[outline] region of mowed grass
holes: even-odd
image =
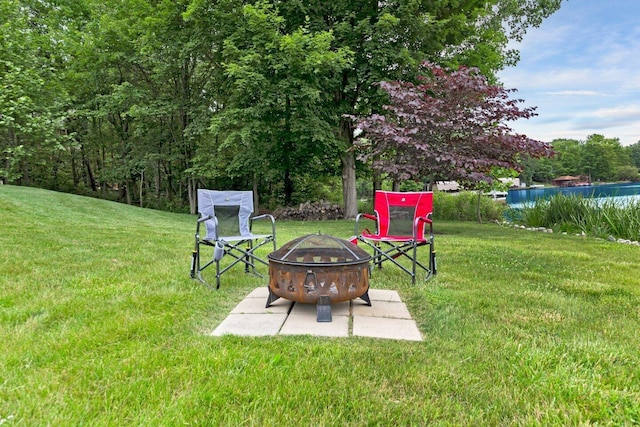
[[[304,336],[248,337],[210,337],[210,333],[248,292],[267,282],[236,269],[224,275],[221,290],[213,291],[188,278],[196,217],[155,211],[100,200],[30,188],[0,185],[0,425],[104,426],[123,425],[335,426],[438,425],[627,425],[640,424],[640,248],[590,238],[532,232],[486,224],[443,222],[435,224],[439,275],[428,283],[411,284],[408,276],[390,267],[373,273],[371,287],[398,290],[421,330],[425,341],[413,342],[352,337],[335,339]],[[353,234],[353,221],[327,222],[277,222],[278,245],[305,234],[320,232],[345,238]]]

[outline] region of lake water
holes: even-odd
[[[580,195],[585,198],[593,198],[597,200],[612,200],[623,205],[632,200],[640,200],[640,183],[635,183],[613,184],[608,184],[573,187],[549,187],[541,188],[509,189],[506,200],[507,204],[512,208],[518,208],[527,203],[533,203],[538,199],[548,199],[559,193],[566,195]]]

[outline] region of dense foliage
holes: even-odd
[[[502,222],[504,219],[504,214],[507,209],[506,203],[496,202],[492,198],[483,196],[479,198],[477,192],[469,191],[464,191],[459,193],[453,194],[442,192],[435,192],[433,203],[433,215],[434,221],[474,221],[478,222],[478,210],[483,221],[494,222]]]
[[[351,2],[204,0],[98,2],[94,0],[0,0],[0,84],[0,181],[83,193],[146,206],[195,210],[195,188],[252,188],[267,204],[293,203],[317,196],[315,183],[340,180],[347,215],[356,211],[356,172],[368,178],[372,172],[356,161],[352,150],[353,129],[344,114],[380,113],[384,98],[375,82],[414,79],[418,64],[427,59],[444,66],[475,66],[491,81],[496,71],[517,61],[517,52],[510,50],[507,43],[557,10],[561,0],[419,1],[375,2],[360,0]]]
[[[568,175],[579,177],[581,176],[593,182],[630,181],[640,181],[640,142],[629,146],[622,146],[617,138],[606,138],[601,135],[595,134],[590,136],[584,141],[565,139],[555,140],[551,143],[556,154],[553,158],[527,159],[523,162],[524,170],[520,180],[528,184],[535,182],[549,183],[557,177]]]

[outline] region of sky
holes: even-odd
[[[510,98],[525,99],[521,107],[536,107],[537,117],[509,123],[515,132],[524,134],[531,138],[547,142],[561,138],[585,141],[589,135],[599,134],[609,138],[618,138],[623,146],[640,142],[640,0],[563,0],[560,9],[544,21],[540,27],[529,29],[521,42],[510,45],[520,51],[520,60],[516,66],[507,68],[497,75],[506,88],[518,89]]]

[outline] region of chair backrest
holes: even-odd
[[[253,213],[253,193],[250,191],[223,191],[200,189],[197,191],[198,201],[198,211],[201,216],[213,215],[217,220],[217,229],[216,226],[216,221],[212,219],[204,222],[206,229],[206,233],[207,239],[218,239],[227,236],[247,236],[251,235],[250,224],[250,219]]]
[[[413,229],[414,219],[420,217],[425,217],[433,211],[433,192],[402,192],[376,191],[374,208],[377,214],[378,220],[378,236],[413,237]],[[417,239],[424,240],[424,227],[419,227],[417,235]]]

